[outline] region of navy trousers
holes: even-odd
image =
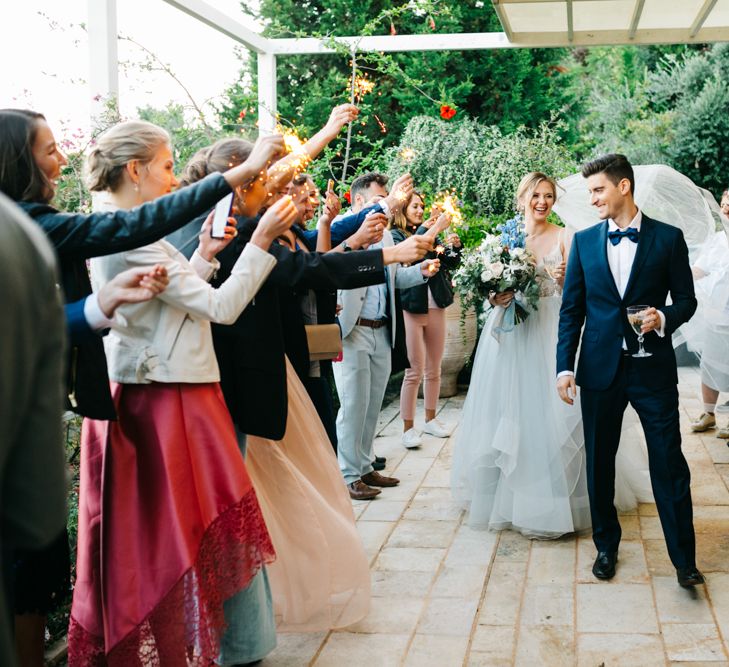
[[[671,384],[657,387],[646,384],[640,365],[642,361],[623,354],[616,377],[610,387],[604,391],[581,390],[581,401],[585,438],[587,479],[593,530],[593,539],[598,551],[617,551],[621,536],[621,530],[614,504],[615,459],[620,439],[624,412],[629,402],[639,416],[646,438],[652,487],[670,558],[676,568],[695,566],[695,540],[690,485],[690,470],[681,450],[677,385]]]

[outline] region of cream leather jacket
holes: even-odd
[[[104,339],[110,378],[114,382],[137,384],[156,382],[202,383],[219,381],[220,376],[212,341],[210,322],[232,324],[256,294],[276,263],[272,255],[249,243],[236,262],[229,278],[217,290],[207,283],[218,263],[210,264],[196,253],[189,261],[168,242],[162,240],[138,249],[91,260],[91,278],[95,291],[120,272],[133,267],[150,267],[156,264],[165,266],[169,276],[169,284],[165,292],[150,301],[138,304],[128,304],[117,309],[111,331]]]

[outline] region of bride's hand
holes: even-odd
[[[514,295],[514,291],[504,291],[506,292],[497,293],[493,294],[489,299],[490,304],[493,306],[501,306],[507,308],[510,304],[513,299]]]
[[[567,262],[563,261],[553,269],[552,275],[553,279],[561,286],[563,286],[566,272],[566,263]]]

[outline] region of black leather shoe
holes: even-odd
[[[685,588],[690,588],[704,583],[705,579],[699,570],[694,566],[690,567],[677,569],[677,578],[679,585]]]
[[[593,566],[592,571],[595,577],[602,580],[608,580],[614,577],[616,570],[616,564],[618,559],[617,552],[612,552],[600,551],[598,554]]]
[[[374,470],[379,471],[384,470],[386,466],[386,458],[384,457],[376,456],[372,464]]]

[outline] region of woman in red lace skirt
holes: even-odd
[[[272,209],[250,251],[242,253],[229,279],[215,290],[207,282],[218,266],[214,256],[226,243],[210,239],[210,217],[202,229],[200,246],[189,262],[165,240],[134,250],[92,260],[92,279],[97,289],[127,267],[158,264],[166,267],[170,281],[165,293],[147,303],[119,307],[105,344],[118,422],[87,420],[83,427],[77,574],[69,634],[70,665],[196,665],[207,667],[217,660],[224,625],[223,602],[247,586],[259,569],[274,558],[273,550],[218,383],[219,375],[210,332],[210,321],[233,323],[257,291],[276,262],[265,250],[292,222],[296,213],[289,199]],[[131,122],[116,126],[100,137],[89,159],[90,188],[106,194],[97,206],[106,210],[131,208],[169,192],[176,184],[167,134],[149,123]],[[251,156],[256,177],[272,154],[269,137]],[[236,233],[233,227],[227,227],[227,241]]]

